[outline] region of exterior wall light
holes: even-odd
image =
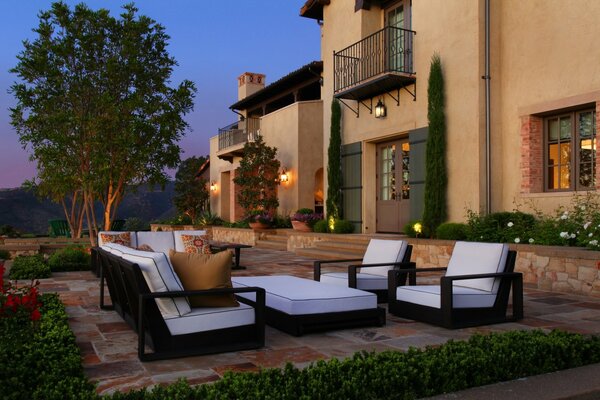
[[[215,192],[217,191],[217,183],[214,181],[213,180],[210,184],[210,191]]]
[[[381,99],[379,99],[375,107],[375,117],[378,118],[385,118],[386,116],[386,112],[387,112],[385,104],[383,103]]]
[[[282,183],[284,183],[289,182],[290,176],[289,177],[289,172],[287,172],[285,168],[282,168],[282,170],[279,177],[279,181]]]

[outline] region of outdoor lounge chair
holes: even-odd
[[[363,258],[336,260],[322,260],[314,262],[314,280],[326,283],[345,286],[375,293],[379,303],[387,302],[388,292],[388,270],[402,268],[414,268],[415,264],[410,262],[412,246],[403,240],[393,240],[371,239]],[[342,272],[322,273],[322,264],[330,263],[351,262],[362,261],[361,264],[348,265],[348,272]]]
[[[447,268],[426,268],[393,270],[388,273],[389,288],[388,299],[388,309],[390,313],[405,318],[421,321],[449,328],[459,328],[519,320],[523,318],[523,293],[522,274],[513,272],[516,258],[516,252],[508,250],[508,244],[465,242],[456,242],[454,249]],[[445,275],[441,277],[439,285],[416,285],[416,274],[433,271],[446,271]],[[512,286],[512,316],[507,317],[508,300]],[[409,275],[409,286],[403,286],[407,275]]]
[[[164,253],[141,252],[114,244],[108,249],[96,249],[102,261],[102,268],[109,264],[112,274],[112,279],[116,287],[117,298],[112,301],[118,304],[124,318],[138,334],[138,356],[141,361],[148,361],[187,356],[253,349],[264,346],[265,320],[265,290],[255,287],[214,289],[190,291],[169,289],[178,281]],[[254,302],[239,297],[240,307],[214,307],[190,308],[187,297],[200,295],[205,296],[230,293],[254,293]],[[150,284],[154,286],[161,285],[161,290],[150,290]],[[154,351],[147,352],[146,345]]]

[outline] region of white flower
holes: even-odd
[[[576,234],[574,233],[573,232],[570,236],[570,238],[573,238],[571,239],[576,238]]]
[[[589,244],[594,246],[598,246],[598,240],[593,240],[589,242]]]
[[[586,209],[587,208],[583,205],[581,205],[580,208],[580,210],[585,211]]]
[[[587,229],[591,224],[591,222],[588,222],[583,225],[584,229],[588,230]]]
[[[568,216],[566,213],[564,214],[560,217],[561,220],[565,220],[569,217]]]
[[[569,233],[567,232],[562,232],[558,235],[562,238],[567,238],[569,237]]]
[[[592,237],[593,235],[593,234],[591,231],[588,235],[588,237]]]
[[[520,243],[520,237],[519,239],[518,237],[514,239],[515,244],[516,243]]]
[[[514,225],[513,222],[508,222],[507,226],[510,228],[511,227]]]
[[[531,238],[527,241],[531,244],[535,242],[536,241],[532,238]]]

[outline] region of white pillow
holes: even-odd
[[[507,244],[495,243],[467,242],[456,242],[447,268],[446,275],[451,276],[503,272],[505,267],[509,249]],[[496,293],[498,289],[500,278],[480,278],[482,279],[458,280],[454,281],[454,286],[461,286]]]
[[[167,255],[161,252],[154,252],[140,251],[124,246],[116,244],[109,244],[110,251],[114,254],[130,262],[135,263],[139,266],[147,284],[151,292],[184,291],[183,286],[180,281],[171,265]],[[157,305],[164,318],[182,316],[191,312],[191,308],[186,297],[180,297],[178,298],[166,298],[156,299]]]
[[[407,242],[403,240],[393,240],[371,239],[368,246],[362,261],[363,264],[375,264],[389,262],[401,262],[404,257],[407,247]],[[388,271],[394,268],[394,264],[389,266],[362,268],[360,272],[373,275],[378,275],[387,277]]]
[[[168,231],[158,232],[147,232],[141,231],[137,233],[137,247],[144,245],[148,245],[155,252],[162,252],[168,254],[170,250],[175,248],[174,237],[173,233]]]
[[[198,235],[196,236],[206,235],[206,231],[204,230],[186,230],[182,231],[173,231],[174,238],[175,244],[175,251],[180,252],[185,252],[185,249],[181,235]]]

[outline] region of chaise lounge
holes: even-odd
[[[523,318],[523,293],[522,274],[514,272],[516,252],[508,250],[508,244],[465,242],[456,242],[447,268],[427,268],[392,270],[388,273],[388,284],[389,312],[400,317],[421,321],[449,328],[459,328],[519,320]],[[446,271],[445,275],[441,277],[439,285],[416,285],[416,275],[429,272]],[[508,302],[512,287],[512,316],[507,316]],[[410,285],[403,285],[408,273]]]

